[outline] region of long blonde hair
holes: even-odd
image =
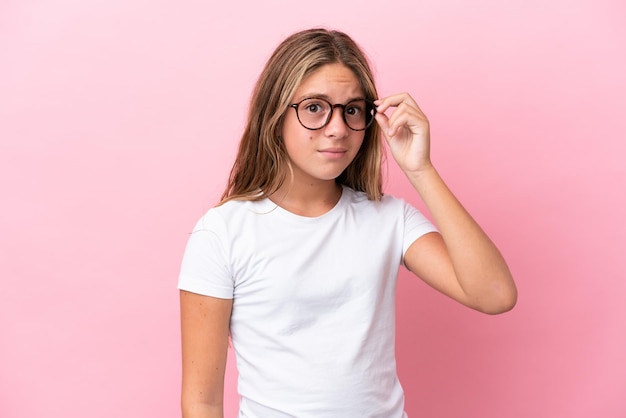
[[[378,97],[369,65],[364,54],[353,40],[343,32],[321,29],[309,29],[291,35],[280,44],[269,59],[258,80],[251,99],[247,123],[239,145],[238,152],[225,190],[220,201],[220,205],[230,200],[260,200],[272,194],[281,187],[290,171],[290,162],[280,135],[281,124],[295,91],[305,77],[317,69],[327,64],[340,63],[351,69],[360,81],[366,99],[374,100]],[[370,200],[380,200],[382,193],[382,183],[381,168],[383,160],[383,152],[378,125],[375,123],[366,130],[362,146],[352,162],[336,180],[336,182],[366,193]]]

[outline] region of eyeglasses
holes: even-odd
[[[351,130],[360,131],[367,129],[373,123],[376,112],[376,107],[373,102],[365,99],[354,99],[345,104],[332,104],[325,99],[313,97],[311,98],[306,98],[297,103],[291,104],[288,106],[295,109],[298,120],[303,127],[310,130],[317,130],[326,126],[330,121],[335,108],[341,108],[343,119],[346,124]]]

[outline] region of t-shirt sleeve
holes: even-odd
[[[437,228],[417,209],[408,203],[404,202],[404,208],[405,228],[404,232],[403,249],[402,254],[404,255],[413,242],[414,242],[419,238],[424,235],[431,232],[437,232]]]
[[[183,256],[178,285],[178,289],[209,296],[226,299],[233,299],[234,287],[226,244],[227,240],[226,228],[221,218],[211,210],[199,220],[190,236]]]

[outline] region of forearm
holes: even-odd
[[[497,313],[511,309],[515,304],[517,296],[516,288],[505,260],[494,244],[452,193],[433,166],[429,166],[417,172],[406,173],[409,180],[428,208],[444,240],[456,278],[466,297],[469,305],[484,312]]]

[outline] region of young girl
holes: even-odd
[[[429,159],[429,122],[411,96],[405,93],[378,98],[368,63],[356,44],[342,32],[315,29],[296,33],[279,45],[261,74],[252,97],[247,123],[222,201],[201,218],[190,237],[180,272],[183,374],[182,401],[183,417],[223,417],[223,393],[225,366],[230,334],[239,372],[240,418],[326,418],[406,417],[403,392],[397,377],[394,350],[394,295],[398,270],[401,264],[431,286],[463,304],[491,315],[510,310],[516,303],[516,287],[499,251],[448,189]],[[395,160],[430,211],[438,230],[420,213],[404,201],[381,193],[382,133]]]

